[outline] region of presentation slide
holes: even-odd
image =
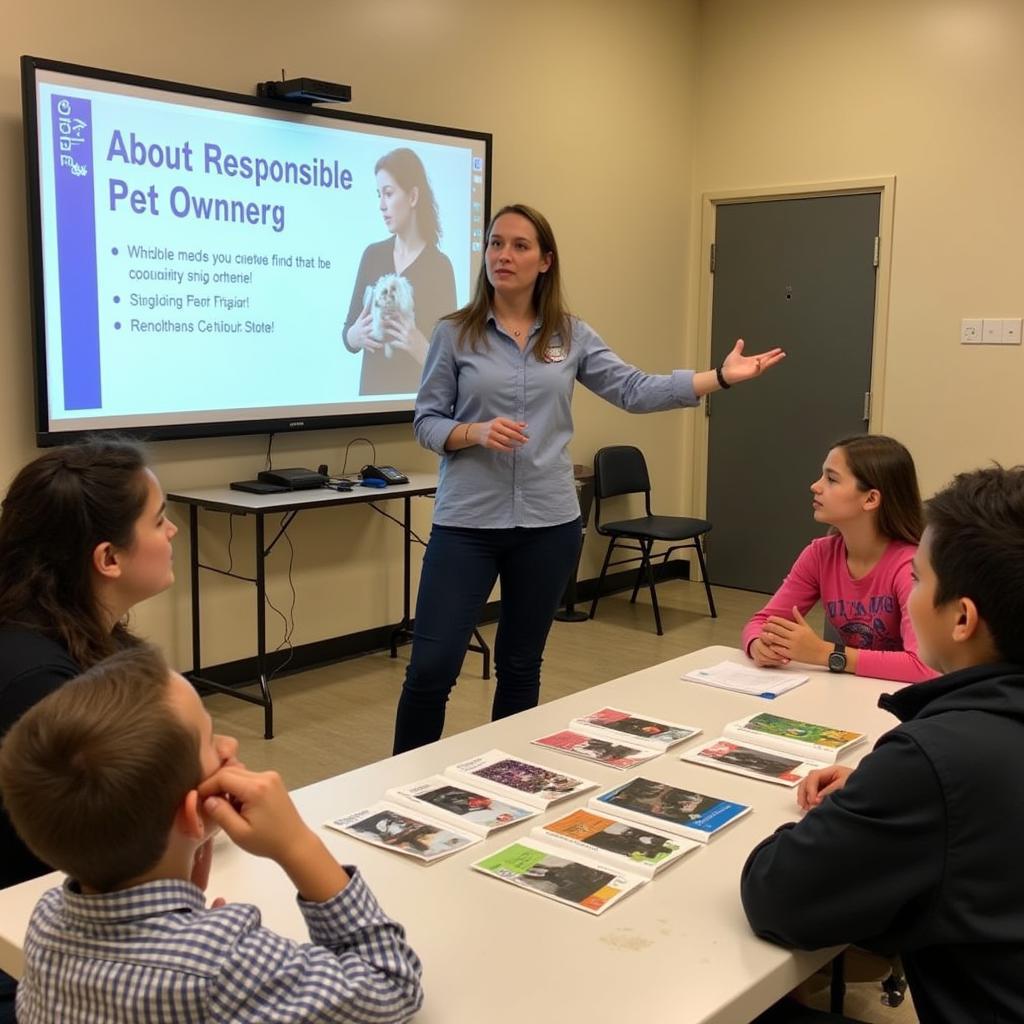
[[[466,302],[480,265],[486,203],[488,138],[329,117],[301,107],[296,112],[35,68],[42,320],[47,428],[52,431],[254,421],[411,410],[427,342],[437,319]]]

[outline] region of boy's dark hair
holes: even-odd
[[[1001,660],[1024,665],[1024,465],[1008,469],[997,466],[958,474],[949,485],[925,503],[925,520],[930,532],[930,560],[936,576],[935,607],[963,596],[971,599],[988,628]]]
[[[159,651],[146,643],[112,655],[39,702],[11,727],[0,747],[0,792],[17,833],[37,857],[90,888],[105,892],[127,883],[152,868],[164,853],[174,816],[187,792],[200,783],[199,736],[177,717],[168,701],[169,668]]]

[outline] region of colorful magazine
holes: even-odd
[[[572,797],[596,787],[597,783],[566,773],[560,772],[536,763],[512,756],[502,751],[495,749],[445,769],[444,775],[460,783],[469,783],[521,803],[543,810],[553,803]]]
[[[480,837],[457,831],[396,805],[382,802],[325,823],[327,827],[380,847],[407,855],[425,862],[431,862],[481,841]]]
[[[587,715],[572,720],[569,724],[570,729],[607,738],[615,738],[637,746],[659,750],[666,750],[700,733],[701,728],[666,721],[628,711],[606,707]]]
[[[417,782],[388,790],[386,796],[397,803],[409,806],[419,813],[483,838],[495,831],[536,815],[539,811],[486,792],[482,787],[456,783],[450,779],[437,775]]]
[[[623,897],[645,883],[645,878],[635,875],[620,874],[599,864],[566,851],[552,849],[530,839],[510,845],[473,864],[473,868],[491,876],[594,914],[599,914]]]
[[[649,878],[691,851],[700,847],[698,842],[619,820],[581,808],[552,821],[538,825],[533,830],[533,836],[552,845],[564,846],[624,873],[637,873]]]
[[[593,797],[589,806],[599,813],[607,813],[704,843],[724,828],[750,811],[749,806],[679,788],[657,780],[640,777]]]
[[[729,724],[724,728],[724,736],[729,740],[757,745],[808,760],[833,763],[849,749],[865,741],[867,737],[861,733],[815,724],[767,713],[759,713]]]
[[[798,757],[738,742],[722,737],[682,755],[680,759],[750,777],[791,787],[795,786],[812,771],[827,766],[822,761],[803,761]]]
[[[662,751],[657,749],[646,749],[611,739],[570,730],[565,730],[533,740],[534,744],[557,750],[564,753],[620,770],[624,770],[639,766],[659,756]]]

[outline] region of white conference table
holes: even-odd
[[[527,833],[534,824],[585,803],[590,794],[556,805],[547,814],[496,833],[481,843],[429,866],[324,829],[320,834],[341,862],[357,863],[387,911],[406,926],[410,943],[424,961],[425,1000],[418,1024],[521,1024],[522,1020],[611,1022],[667,1019],[680,1024],[744,1024],[829,960],[835,951],[792,953],[757,939],[749,929],[739,899],[739,873],[750,850],[780,824],[799,818],[792,789],[680,761],[679,753],[716,736],[726,722],[763,710],[867,733],[870,740],[842,760],[853,764],[896,720],[876,707],[878,696],[900,685],[796,667],[812,679],[771,702],[679,679],[684,670],[744,658],[736,648],[710,647],[487,725],[293,792],[303,817],[313,826],[380,799],[386,788],[416,780],[493,747],[591,779],[605,788],[640,773],[705,793],[752,805],[750,813],[602,915],[594,916],[471,871],[470,863]],[[701,736],[631,772],[621,772],[530,744],[530,740],[566,725],[571,718],[608,705],[703,727]],[[308,938],[288,880],[274,863],[249,856],[218,838],[209,894],[260,906],[266,926],[300,940]],[[30,911],[40,893],[61,880],[57,873],[0,891],[0,967],[18,977],[23,968],[21,948]]]

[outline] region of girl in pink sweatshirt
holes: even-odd
[[[748,623],[742,633],[743,648],[759,667],[776,667],[796,661],[863,676],[916,683],[936,676],[918,657],[917,643],[906,607],[913,581],[911,564],[920,536],[922,525],[921,505],[914,463],[905,446],[884,435],[860,435],[837,442],[827,454],[820,478],[811,485],[813,518],[832,527],[828,535],[814,540],[803,550],[772,599]],[[803,617],[819,600],[841,641],[834,644],[819,637]]]

